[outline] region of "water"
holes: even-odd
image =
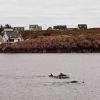
[[[0,54],[0,100],[99,100],[100,98],[100,54]],[[48,76],[49,73],[52,73],[56,75],[60,73],[61,72],[70,75],[71,78],[62,80],[50,78]],[[68,84],[69,80],[70,82],[72,80],[76,80],[80,82],[84,81],[86,83],[76,84]]]

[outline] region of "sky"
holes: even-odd
[[[45,29],[50,26],[59,25],[67,25],[67,27],[77,27],[77,24],[87,24],[89,28],[90,27],[100,27],[100,0],[0,0],[0,24],[9,24],[13,26],[23,26],[26,28],[28,28],[28,25],[31,24],[37,24],[43,26],[44,30]]]

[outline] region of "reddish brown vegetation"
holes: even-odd
[[[62,53],[75,52],[79,53],[77,52],[81,53],[79,52],[100,52],[100,40],[92,39],[87,39],[82,37],[76,38],[72,36],[73,37],[66,35],[62,35],[58,36],[52,36],[40,37],[36,39],[28,40],[27,40],[23,42],[12,44],[6,44],[2,50],[4,51],[2,52],[6,52],[10,53],[8,52],[19,53],[47,53],[45,52],[50,53]]]

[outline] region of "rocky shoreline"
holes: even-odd
[[[7,48],[4,50],[0,50],[0,53],[100,53],[100,48],[99,50],[85,49],[80,49],[82,50],[78,49],[76,50],[72,49],[74,50],[62,49],[17,49]]]

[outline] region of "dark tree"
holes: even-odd
[[[11,25],[7,24],[3,27],[7,28],[11,28]]]
[[[4,29],[2,25],[1,24],[0,27],[0,34]]]

